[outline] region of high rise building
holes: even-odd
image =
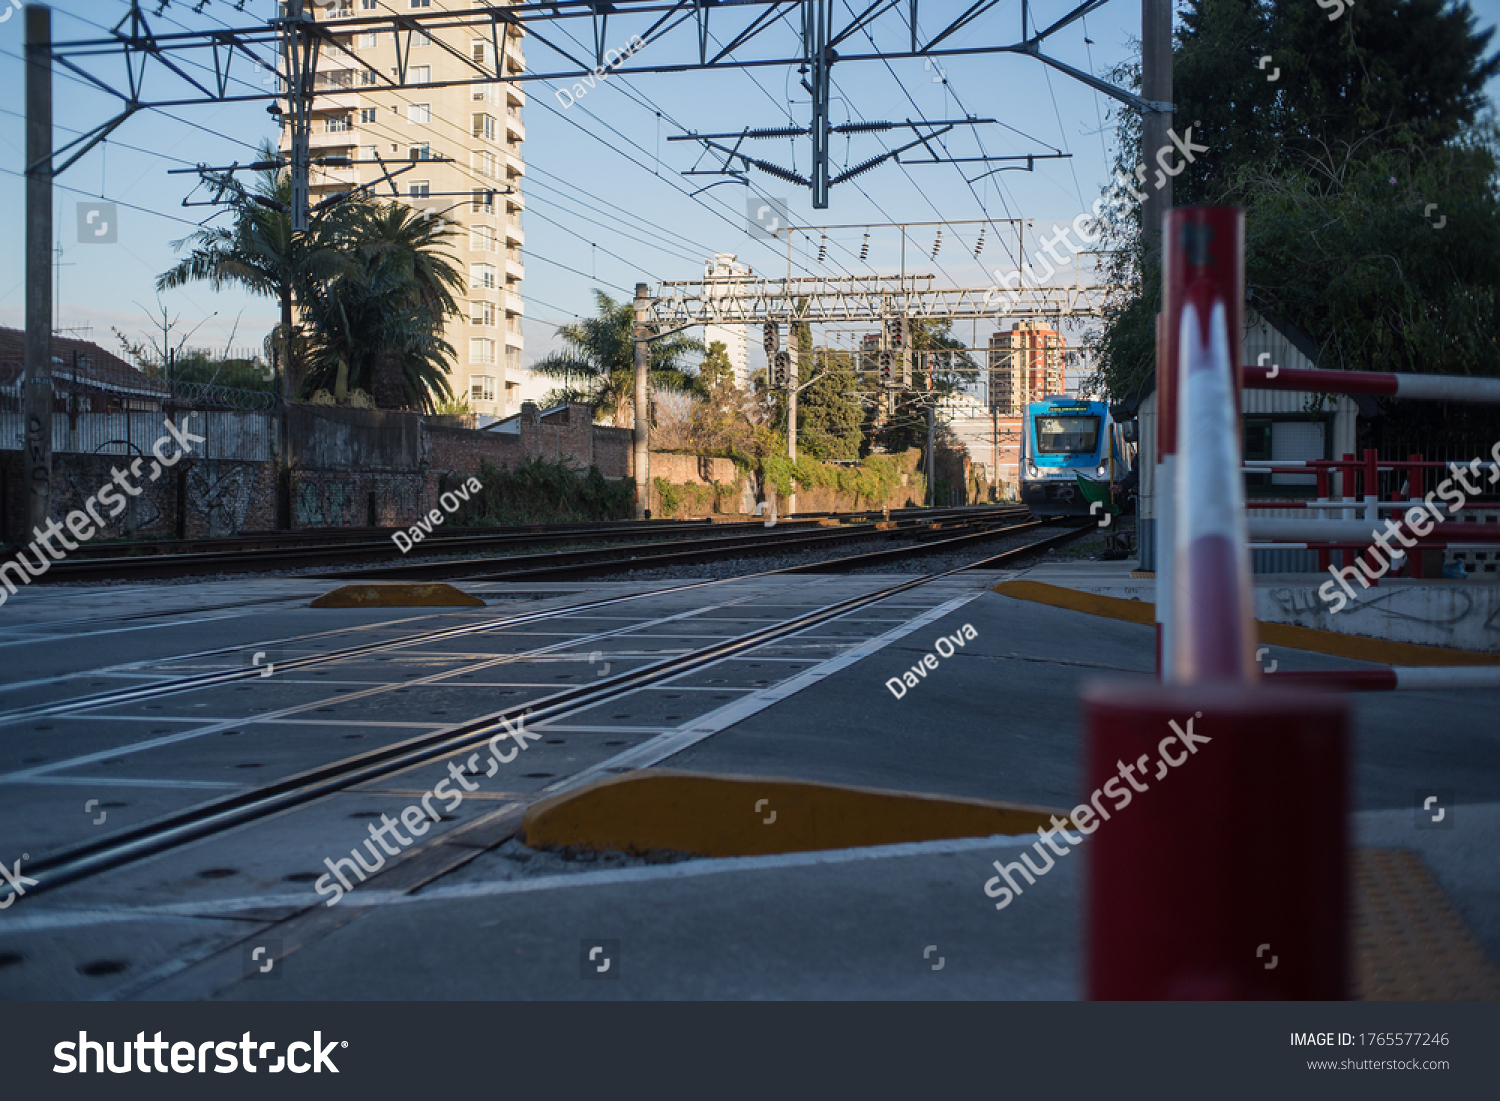
[[[431,37],[387,28],[339,35],[339,20],[381,15],[470,10],[472,0],[339,0],[317,16],[359,60],[327,44],[320,50],[315,87],[320,94],[314,100],[311,140],[312,157],[347,157],[356,163],[349,167],[313,167],[310,182],[312,202],[354,186],[380,180],[386,170],[415,166],[368,192],[375,198],[396,199],[457,222],[461,232],[452,239],[455,263],[467,276],[459,315],[448,319],[441,335],[456,351],[448,379],[456,398],[467,398],[476,414],[504,415],[511,372],[519,371],[522,351],[522,192],[525,91],[520,83],[434,85],[471,79],[479,74],[465,57],[487,70],[495,69],[494,44],[487,34],[461,29],[434,32]],[[525,70],[520,31],[506,35],[502,71],[508,74]],[[382,90],[366,63],[395,79],[400,58],[406,65],[406,87]],[[283,129],[282,149],[289,147],[289,134]]]
[[[1062,334],[1035,320],[1022,320],[1014,323],[1010,331],[998,330],[991,335],[988,352],[990,384],[990,401],[1000,416],[1021,415],[1026,404],[1064,392],[1064,358]]]
[[[707,325],[702,339],[706,347],[717,341],[725,345],[736,384],[742,388],[749,388],[748,338],[746,325]],[[705,262],[706,293],[711,296],[719,289],[725,294],[731,293],[732,288],[726,285],[734,280],[749,278],[751,274],[750,266],[737,262],[736,254],[716,254],[713,259]]]

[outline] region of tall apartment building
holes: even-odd
[[[991,335],[988,352],[988,365],[990,380],[990,401],[1000,416],[1021,415],[1026,404],[1064,392],[1064,341],[1061,333],[1036,320],[1024,320],[1013,323],[1011,331],[998,330]]]
[[[747,325],[707,325],[702,339],[706,347],[715,342],[722,342],[725,346],[736,384],[745,389],[750,384]],[[710,295],[721,289],[724,294],[731,293],[732,288],[725,284],[737,279],[749,278],[752,274],[749,266],[738,262],[736,254],[716,254],[713,259],[705,262],[704,282],[710,285],[705,292]]]
[[[402,32],[399,45],[390,27],[339,35],[339,21],[402,14],[425,15],[443,10],[469,10],[473,0],[340,0],[317,16],[359,59],[395,78],[399,49],[407,55],[407,84],[401,90],[381,90],[372,75],[342,51],[325,45],[320,51],[311,143],[313,157],[348,156],[354,162],[384,162],[387,167],[403,168],[409,161],[418,165],[395,178],[395,197],[389,183],[370,190],[379,199],[398,198],[411,206],[450,218],[462,231],[453,239],[456,263],[467,275],[461,315],[448,319],[442,335],[455,351],[449,382],[457,398],[467,397],[476,414],[504,416],[508,388],[520,385],[507,377],[521,368],[524,92],[520,83],[422,87],[429,84],[465,80],[478,75],[472,67],[437,44],[438,41],[489,69],[494,67],[493,44],[483,32],[436,31],[430,40]],[[346,168],[313,167],[310,183],[312,200],[381,178],[381,163],[358,163]],[[514,32],[505,41],[504,73],[524,72],[524,55]]]

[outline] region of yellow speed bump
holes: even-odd
[[[524,843],[533,848],[552,847],[640,853],[663,850],[715,857],[763,855],[1006,834],[1016,835],[1051,826],[1053,814],[1063,819],[1068,812],[1035,806],[914,794],[768,778],[703,774],[664,770],[643,770],[539,801],[526,812],[523,824]]]
[[[343,586],[312,601],[310,607],[321,608],[451,607],[484,607],[486,602],[445,583],[414,584],[408,583],[390,584],[354,584]]]

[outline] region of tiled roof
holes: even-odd
[[[59,382],[77,382],[93,388],[140,394],[164,395],[169,391],[165,381],[151,377],[91,341],[53,335],[51,344],[53,376]],[[0,383],[8,384],[17,381],[24,373],[24,334],[22,330],[0,327]],[[74,365],[76,352],[77,360],[76,375]]]

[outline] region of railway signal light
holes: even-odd
[[[882,350],[878,354],[880,381],[883,386],[891,386],[894,382],[892,373],[893,363],[893,356],[891,352]]]
[[[777,350],[772,355],[772,389],[790,389],[791,357],[787,351]]]
[[[763,329],[763,346],[768,355],[776,351],[779,346],[779,326],[774,322],[765,322]]]

